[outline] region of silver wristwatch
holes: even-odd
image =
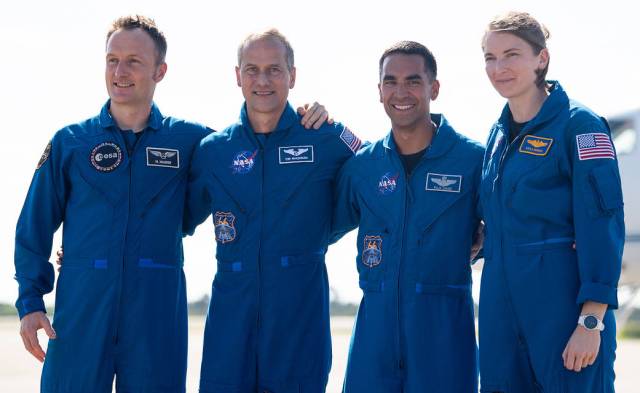
[[[604,331],[605,327],[604,323],[596,315],[590,314],[584,314],[579,317],[578,321],[578,325],[579,325],[590,331],[596,330],[599,331]]]

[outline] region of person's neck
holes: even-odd
[[[508,104],[514,121],[518,123],[525,123],[531,120],[537,115],[549,94],[545,88],[537,88],[529,92],[520,96],[509,99]]]
[[[122,130],[131,130],[134,132],[140,132],[146,128],[150,114],[151,106],[150,104],[136,107],[119,105],[112,102],[109,109],[110,113],[117,125]]]
[[[400,154],[407,155],[417,153],[427,148],[431,144],[436,127],[428,115],[426,122],[425,120],[413,126],[407,127],[392,127],[392,133],[395,143]]]
[[[247,110],[247,115],[250,123],[255,133],[264,134],[273,132],[277,126],[280,118],[284,110],[282,107],[282,110],[277,112],[277,116],[273,114],[276,112],[266,113],[262,113],[254,111]]]

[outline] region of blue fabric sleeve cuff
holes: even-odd
[[[618,309],[617,289],[604,284],[596,283],[590,282],[592,283],[584,283],[581,285],[577,300],[577,304],[582,304],[588,301],[592,301],[604,304],[607,304],[609,309]]]
[[[20,319],[21,319],[26,315],[34,312],[41,311],[46,313],[46,310],[43,299],[35,297],[36,298],[31,298],[21,299],[16,302],[16,306]]]

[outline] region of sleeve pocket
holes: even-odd
[[[599,209],[602,213],[609,214],[613,213],[614,211],[623,207],[623,202],[620,178],[618,172],[614,166],[608,165],[593,168],[590,174],[590,181],[594,189],[595,197],[598,202]]]

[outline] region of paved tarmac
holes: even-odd
[[[0,393],[34,393],[39,391],[40,363],[24,350],[22,342],[18,334],[19,322],[16,317],[0,317]],[[640,393],[640,340],[619,340],[618,345],[616,367],[616,393]],[[353,317],[333,317],[332,321],[333,349],[333,367],[326,393],[340,393],[343,375],[346,364]],[[204,318],[198,317],[191,317],[189,323],[190,334],[189,347],[189,363],[187,387],[187,393],[197,392],[204,325]],[[47,343],[45,339],[41,336],[41,342]]]

